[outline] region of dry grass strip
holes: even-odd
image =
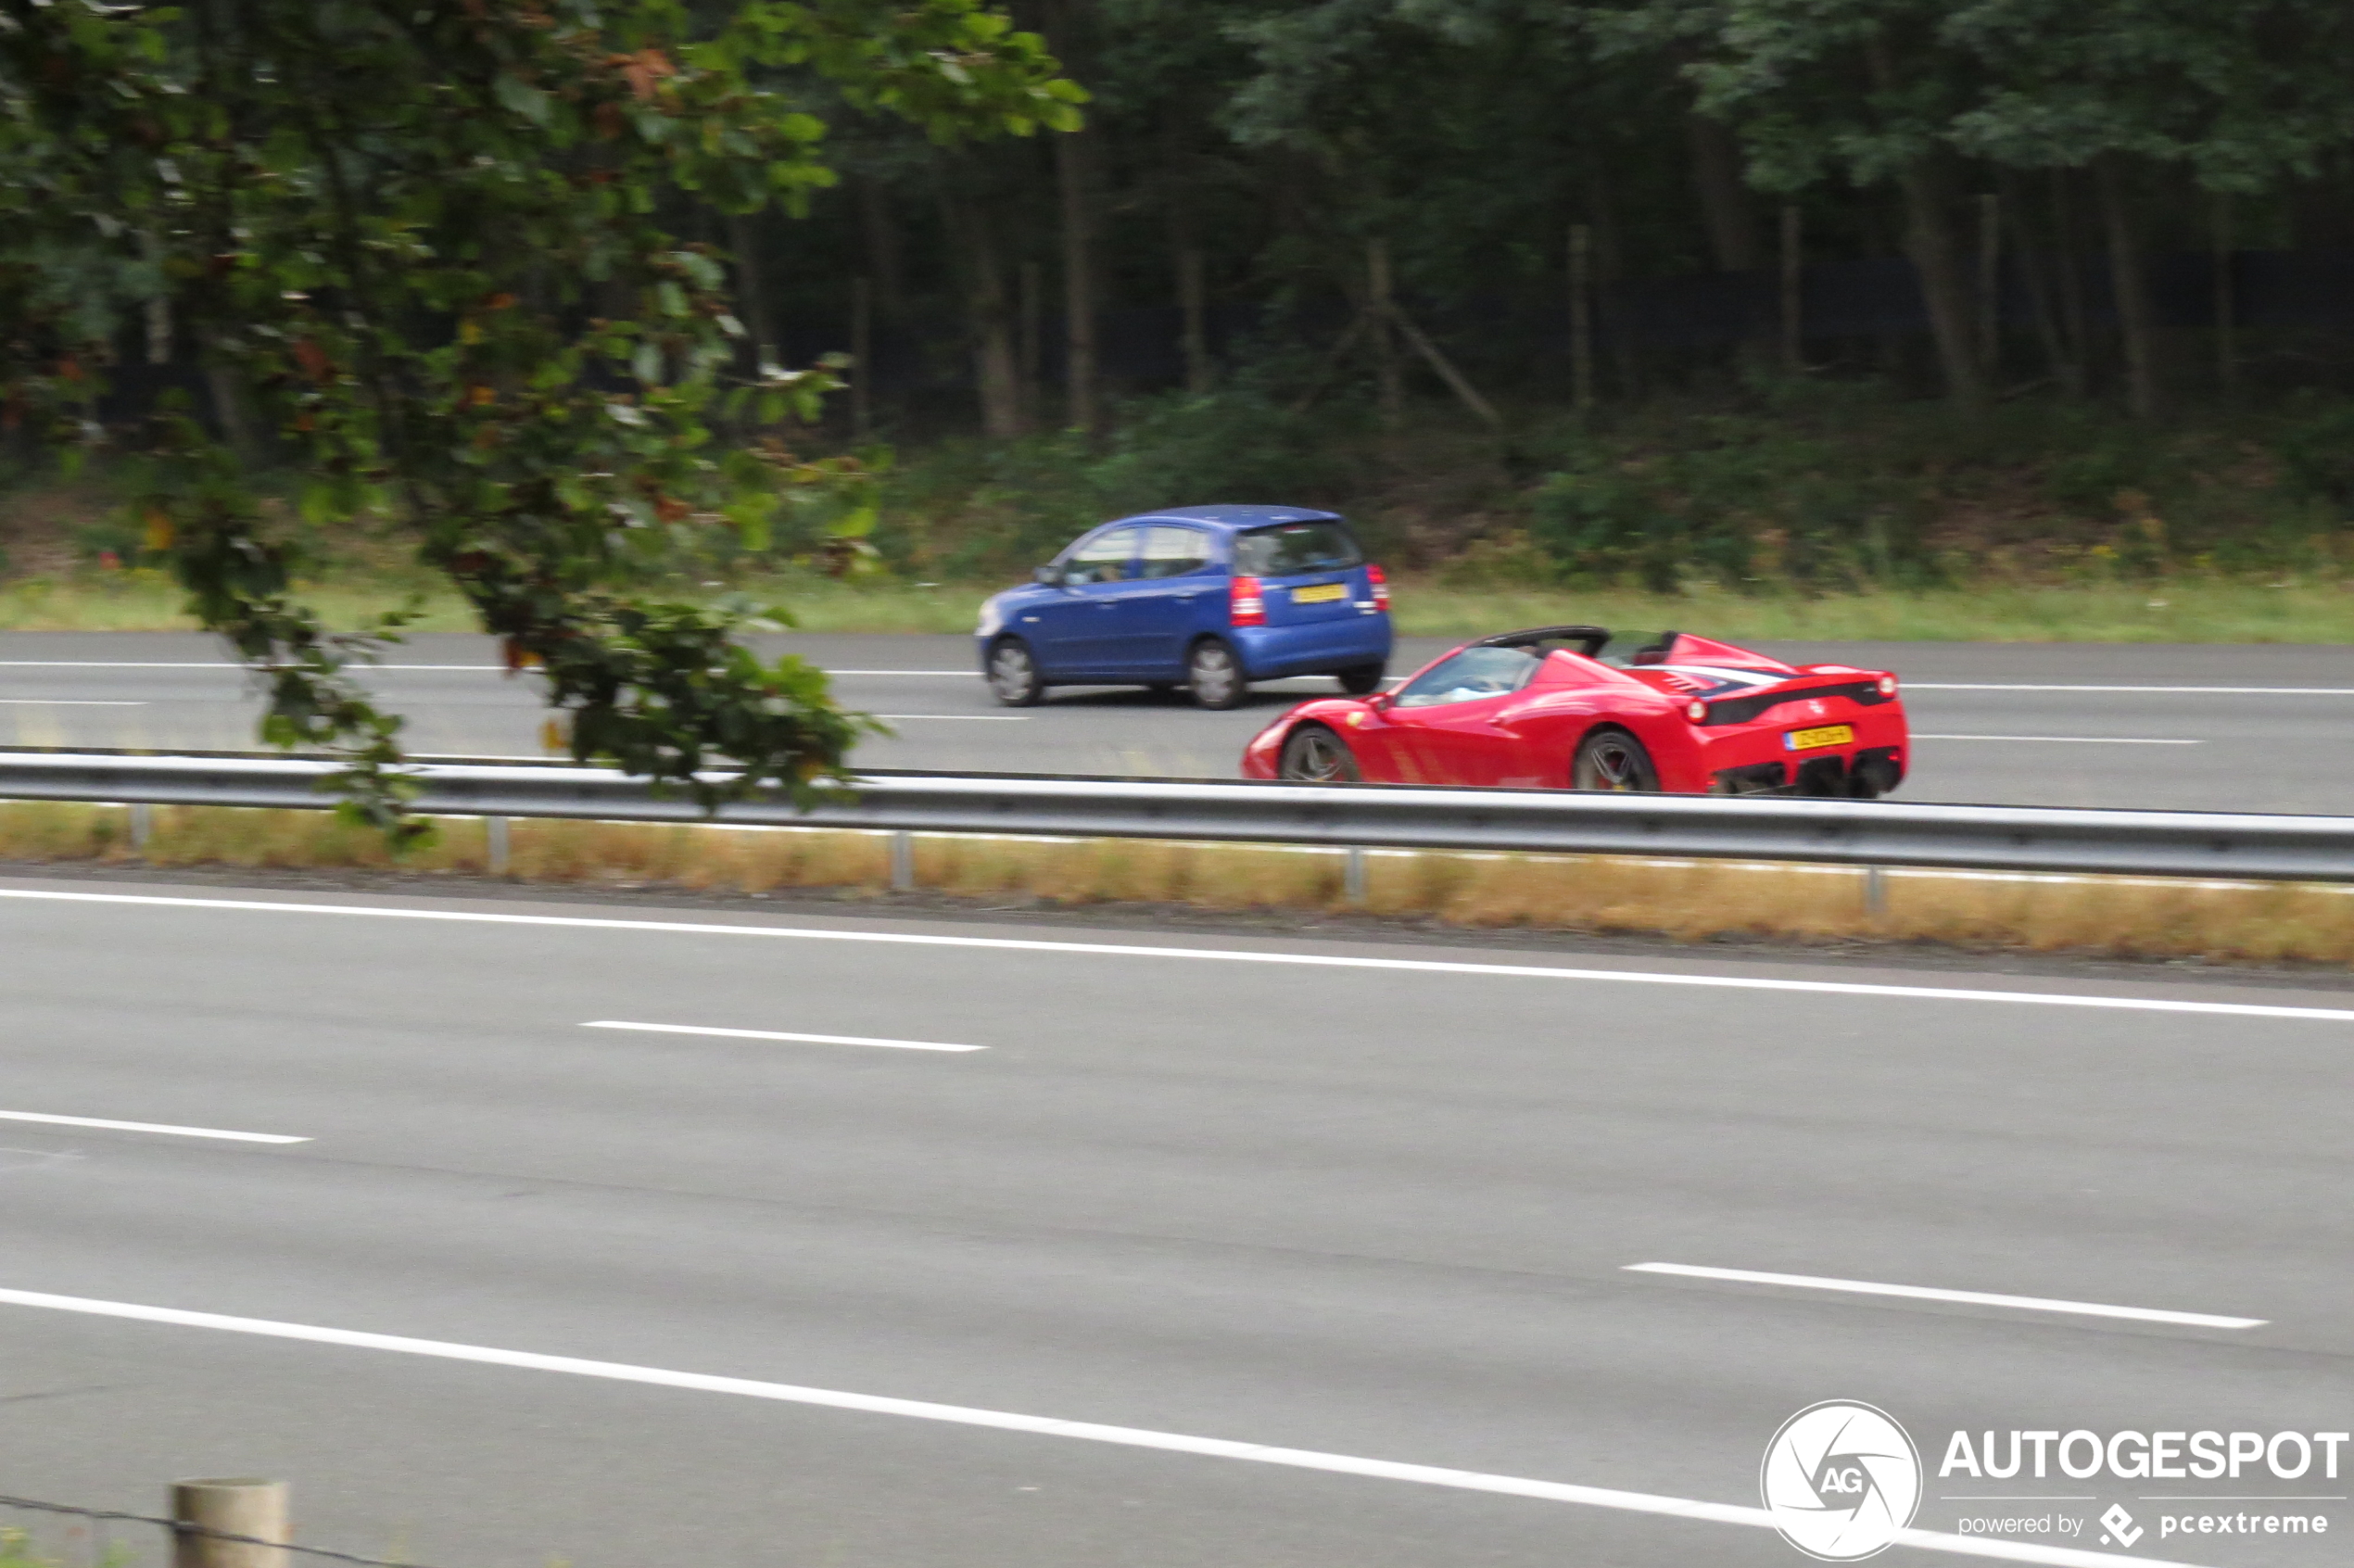
[[[1934,942],[1967,947],[2251,962],[2354,963],[2354,894],[2322,885],[2202,883],[2121,878],[2000,878],[1902,871],[1889,875],[1884,911],[1867,910],[1862,874],[1842,868],[1607,857],[1376,853],[1369,857],[1367,913],[1461,926],[1661,934],[1690,942],[1720,937]],[[1129,840],[1069,841],[919,835],[915,845],[918,885],[970,900],[1034,899],[1069,905],[1131,901],[1222,910],[1336,911],[1344,906],[1342,856],[1264,847]],[[820,888],[880,896],[889,880],[889,840],[882,834],[514,819],[507,876],[516,881],[588,886],[656,884],[740,892]],[[0,803],[0,860],[307,868],[397,868],[380,839],[322,812],[158,807],[148,844],[133,851],[122,808],[75,803]],[[399,868],[487,875],[487,837],[481,821],[455,818]]]

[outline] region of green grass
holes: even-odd
[[[1588,623],[1634,629],[1674,627],[1732,639],[2234,643],[2354,643],[2354,583],[2182,578],[2140,584],[2049,585],[1987,583],[1962,588],[1873,591],[1806,596],[1786,591],[1746,595],[1702,588],[1676,597],[1625,590],[1473,588],[1407,577],[1398,583],[1397,619],[1401,635],[1469,637],[1533,624]],[[790,575],[749,578],[728,586],[786,604],[804,631],[969,633],[981,601],[1002,584],[848,584],[821,577]],[[158,572],[123,570],[0,585],[0,630],[187,630],[196,624],[181,611],[181,594]],[[335,625],[350,626],[403,600],[419,580],[349,576],[314,584],[308,596]],[[447,591],[428,596],[420,631],[475,630],[463,603]],[[691,596],[718,590],[698,583],[679,590]]]

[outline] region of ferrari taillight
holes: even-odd
[[[1685,712],[1689,720],[1695,724],[1704,723],[1708,711],[1706,702],[1695,700],[1688,703]]]
[[[1230,593],[1230,625],[1236,626],[1258,626],[1266,625],[1265,601],[1259,580],[1252,576],[1237,575],[1233,578]]]
[[[1391,592],[1386,582],[1386,575],[1380,565],[1368,563],[1367,575],[1373,605],[1379,611],[1387,612],[1391,605]]]
[[[1893,675],[1884,675],[1877,681],[1877,689],[1883,698],[1892,697],[1896,694],[1898,683]]]

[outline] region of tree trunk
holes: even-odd
[[[728,218],[729,243],[736,261],[736,297],[741,320],[750,339],[751,360],[755,376],[763,365],[779,360],[778,339],[769,317],[761,276],[757,234],[753,220],[750,215],[733,215]]]
[[[1903,168],[1896,176],[1907,214],[1906,250],[1916,269],[1946,389],[1953,402],[1966,413],[1975,414],[1985,406],[1985,390],[1971,340],[1971,316],[1968,283],[1936,177],[1924,163],[1917,162]]]
[[[1023,260],[1019,271],[1019,370],[1024,424],[1034,429],[1042,409],[1041,386],[1043,306],[1044,285],[1041,266],[1033,260]]]
[[[870,176],[858,180],[856,191],[861,226],[867,256],[867,273],[874,281],[880,303],[889,321],[904,322],[907,316],[903,237],[892,212],[888,191],[878,179]]]
[[[2145,270],[2116,155],[2103,155],[2095,164],[2095,185],[2102,216],[2125,366],[2129,409],[2136,418],[2154,418],[2159,407],[2155,328]]]
[[[2062,319],[2077,376],[2071,391],[2079,398],[2085,396],[2091,386],[2093,358],[2083,285],[2084,269],[2074,206],[2069,196],[2068,171],[2055,167],[2050,173],[2060,289]]]
[[[1593,346],[1592,232],[1589,224],[1575,224],[1570,228],[1568,277],[1571,328],[1573,403],[1580,416],[1590,413],[1595,404]]]
[[[1779,209],[1779,327],[1782,372],[1789,376],[1798,376],[1804,372],[1803,301],[1803,210],[1793,203]]]
[[[2238,386],[2234,257],[2235,246],[2234,197],[2228,193],[2219,193],[2212,199],[2212,246],[2214,339],[2218,389],[2226,398],[2237,397]]]
[[[1368,243],[1369,329],[1372,333],[1375,361],[1378,410],[1383,425],[1393,429],[1402,425],[1404,416],[1402,367],[1397,349],[1397,339],[1393,325],[1394,300],[1388,252],[1386,241],[1377,239]]]
[[[1055,145],[1061,209],[1066,328],[1066,422],[1069,428],[1092,434],[1097,426],[1098,367],[1093,247],[1092,131],[1059,134]]]
[[[2073,361],[2061,334],[2047,271],[2057,253],[2057,239],[2051,248],[2039,252],[2030,240],[2028,203],[2021,199],[2018,180],[2007,170],[1997,174],[1999,193],[2012,216],[2013,255],[2027,296],[2035,334],[2052,379],[2070,398],[2082,396],[2082,366]]]
[[[872,282],[863,275],[854,279],[852,301],[851,343],[852,360],[850,392],[854,437],[864,440],[872,430],[872,398],[874,373],[872,360]]]
[[[1762,265],[1762,248],[1754,202],[1742,178],[1740,148],[1729,128],[1695,113],[1686,113],[1692,178],[1718,271],[1740,273],[1756,270]]]
[[[987,200],[946,194],[943,196],[943,221],[965,257],[976,386],[984,434],[993,439],[1009,439],[1023,434],[1019,363],[1012,310],[995,232]]]
[[[1207,321],[1208,298],[1205,255],[1198,246],[1181,247],[1177,254],[1177,280],[1182,320],[1182,347],[1186,391],[1197,396],[1210,391],[1214,379],[1214,370],[1209,346]]]

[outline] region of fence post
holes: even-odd
[[[1865,883],[1865,903],[1867,915],[1875,918],[1884,916],[1887,910],[1886,887],[1886,875],[1883,866],[1875,865],[1866,867]]]
[[[175,1523],[172,1568],[285,1568],[286,1554],[275,1546],[217,1538],[221,1536],[246,1536],[282,1546],[290,1542],[289,1491],[286,1483],[259,1479],[191,1479],[172,1484],[171,1514]]]
[[[891,889],[894,891],[905,892],[916,891],[913,833],[906,830],[894,830],[892,835],[890,854]]]
[[[1347,846],[1344,877],[1344,896],[1346,904],[1351,907],[1361,908],[1367,904],[1367,855],[1363,846]]]
[[[135,851],[144,851],[152,837],[153,816],[151,805],[146,803],[133,803],[128,805],[128,833],[130,845]]]
[[[510,866],[510,819],[502,815],[484,817],[487,843],[486,857],[487,872],[492,875],[506,875]]]

